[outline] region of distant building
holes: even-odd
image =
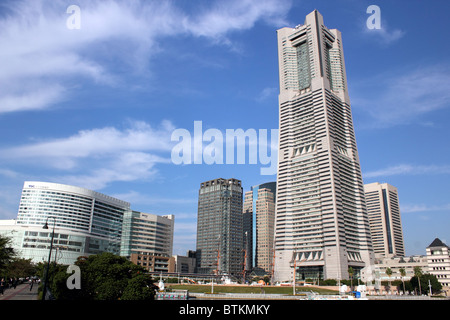
[[[3,222],[0,227],[0,232],[13,238],[14,247],[22,258],[30,259],[34,262],[42,262],[48,260],[51,239],[54,227],[54,236],[51,260],[61,264],[73,264],[79,256],[87,256],[104,252],[119,254],[122,228],[122,221],[124,214],[130,210],[130,203],[87,189],[63,184],[44,182],[25,181],[20,201],[17,219]],[[49,229],[42,229],[47,222]]]
[[[248,238],[247,254],[248,260],[247,265],[249,265],[248,270],[254,269],[254,272],[271,273],[273,268],[273,260],[275,212],[276,182],[271,182],[258,185],[252,186],[250,191],[245,193],[243,213],[250,221],[251,225]]]
[[[406,281],[411,279],[414,275],[414,267],[420,267],[423,272],[427,272],[428,268],[427,257],[424,255],[412,255],[414,256],[402,257],[386,257],[375,260],[375,267],[377,267],[379,271],[380,280],[384,281],[393,280],[402,280],[400,269],[404,269],[406,274],[402,279]],[[393,274],[389,277],[386,272],[386,268],[390,268]]]
[[[366,198],[366,203],[368,214],[373,247],[375,258],[390,257],[394,256],[403,257],[405,253],[402,226],[400,213],[398,192],[397,188],[389,184],[376,182],[364,185],[364,189]]]
[[[428,272],[433,275],[435,275],[443,287],[443,290],[449,292],[450,290],[450,251],[448,246],[439,239],[437,237],[426,249],[428,264]]]
[[[120,255],[127,257],[134,263],[143,266],[149,271],[162,272],[168,272],[169,264],[169,259],[172,255],[174,227],[174,215],[169,215],[163,216],[135,211],[129,211],[124,214],[122,230],[121,247]]]
[[[182,275],[185,274],[191,274],[195,273],[196,263],[196,255],[195,251],[193,251],[189,250],[186,256],[176,255],[173,256],[174,260],[174,263],[170,266],[174,266],[168,271],[171,273],[177,273]]]
[[[217,273],[237,276],[241,276],[243,272],[244,240],[244,231],[243,224],[242,203],[243,191],[240,180],[234,179],[224,179],[220,178],[201,183],[199,191],[197,227],[197,272],[205,274]]]
[[[0,221],[0,234],[11,238],[13,247],[20,257],[30,259],[34,262],[44,262],[48,261],[51,240],[53,235],[53,245],[51,253],[51,261],[66,265],[74,263],[79,256],[85,256],[107,252],[125,256],[131,260],[143,262],[158,271],[167,271],[169,260],[172,256],[174,221],[174,215],[160,216],[132,211],[128,202],[84,188],[61,184],[45,182],[25,181],[22,192],[17,219]],[[44,229],[45,224],[48,228]]]
[[[175,259],[172,257],[163,256],[152,254],[144,253],[132,253],[128,259],[133,263],[137,265],[141,266],[145,269],[150,272],[165,273],[169,271],[170,265],[174,263],[173,260]]]

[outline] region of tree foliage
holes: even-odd
[[[81,289],[69,289],[67,286],[67,279],[72,275],[67,273],[67,267],[63,267],[56,270],[52,278],[50,276],[50,290],[56,299],[73,300],[150,300],[154,298],[155,289],[151,276],[145,273],[145,269],[130,262],[126,258],[109,253],[104,253],[97,255],[92,255],[87,258],[81,256],[74,264],[80,267],[81,277]]]
[[[31,259],[15,258],[7,265],[6,271],[9,277],[20,278],[26,278],[26,277],[34,275],[36,271],[36,269],[35,265],[31,262]]]
[[[431,289],[433,294],[439,292],[443,289],[441,284],[435,276],[428,273],[425,274],[421,274],[420,277],[415,276],[410,279],[410,283],[411,285],[412,291],[416,290],[417,294],[419,291],[419,287],[420,289],[422,294],[428,295],[430,289],[429,284],[431,284]],[[420,280],[420,284],[419,286],[419,282]]]
[[[11,238],[0,235],[0,273],[3,275],[7,270],[7,266],[12,262],[16,255],[14,250],[11,245]]]

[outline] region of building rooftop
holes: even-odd
[[[444,243],[438,238],[436,238],[428,247],[428,248],[433,247],[449,247]]]

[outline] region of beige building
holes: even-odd
[[[170,265],[169,272],[170,273],[188,274],[192,274],[195,273],[196,264],[195,251],[188,251],[186,256],[177,255],[173,255],[173,257],[174,263]]]
[[[252,186],[251,190],[245,193],[243,209],[244,215],[248,215],[251,221],[252,227],[245,230],[249,230],[248,241],[253,249],[247,255],[251,260],[250,264],[253,268],[256,274],[263,273],[271,273],[273,268],[274,225],[275,221],[275,208],[276,186],[276,182],[270,182],[259,185]]]
[[[149,271],[162,272],[168,272],[169,268],[169,260],[172,256],[174,225],[174,215],[163,216],[135,211],[130,211],[124,214],[122,230],[122,234],[120,255],[127,257],[134,263],[143,266]]]
[[[152,272],[161,272],[167,273],[172,269],[175,264],[174,257],[170,257],[157,255],[148,253],[132,253],[129,258],[130,261],[135,264],[144,267],[147,271]]]
[[[428,266],[428,272],[436,277],[441,284],[443,288],[443,290],[448,292],[450,289],[450,254],[449,247],[439,239],[437,237],[426,249],[427,254]]]
[[[339,30],[326,28],[322,15],[316,9],[305,17],[304,24],[293,28],[277,29],[280,91],[279,98],[279,135],[275,240],[275,264],[274,277],[276,282],[292,281],[294,276],[300,281],[307,278],[336,279],[349,279],[348,270],[351,266],[357,275],[365,266],[373,264],[373,253],[368,220],[365,204],[362,178],[352,119],[347,83],[342,38]]]
[[[395,256],[401,257],[405,256],[404,242],[400,212],[398,192],[397,188],[387,183],[376,183],[365,184],[364,187],[368,215],[374,253],[376,258],[390,257]]]
[[[414,267],[421,267],[422,272],[426,273],[428,269],[427,257],[423,255],[413,255],[415,256],[403,257],[389,257],[378,259],[376,259],[375,267],[378,268],[380,280],[385,281],[402,280],[400,269],[404,269],[406,274],[403,278],[404,281],[410,280],[414,275]],[[392,270],[392,275],[388,276],[386,272],[388,268]]]

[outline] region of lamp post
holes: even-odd
[[[47,290],[48,280],[48,276],[50,264],[51,256],[53,245],[54,235],[56,220],[54,217],[48,217],[44,226],[43,225],[43,229],[48,229],[48,220],[49,218],[53,218],[54,220],[50,246],[49,254],[46,271],[44,281],[43,293],[42,300],[45,300],[45,298]]]

